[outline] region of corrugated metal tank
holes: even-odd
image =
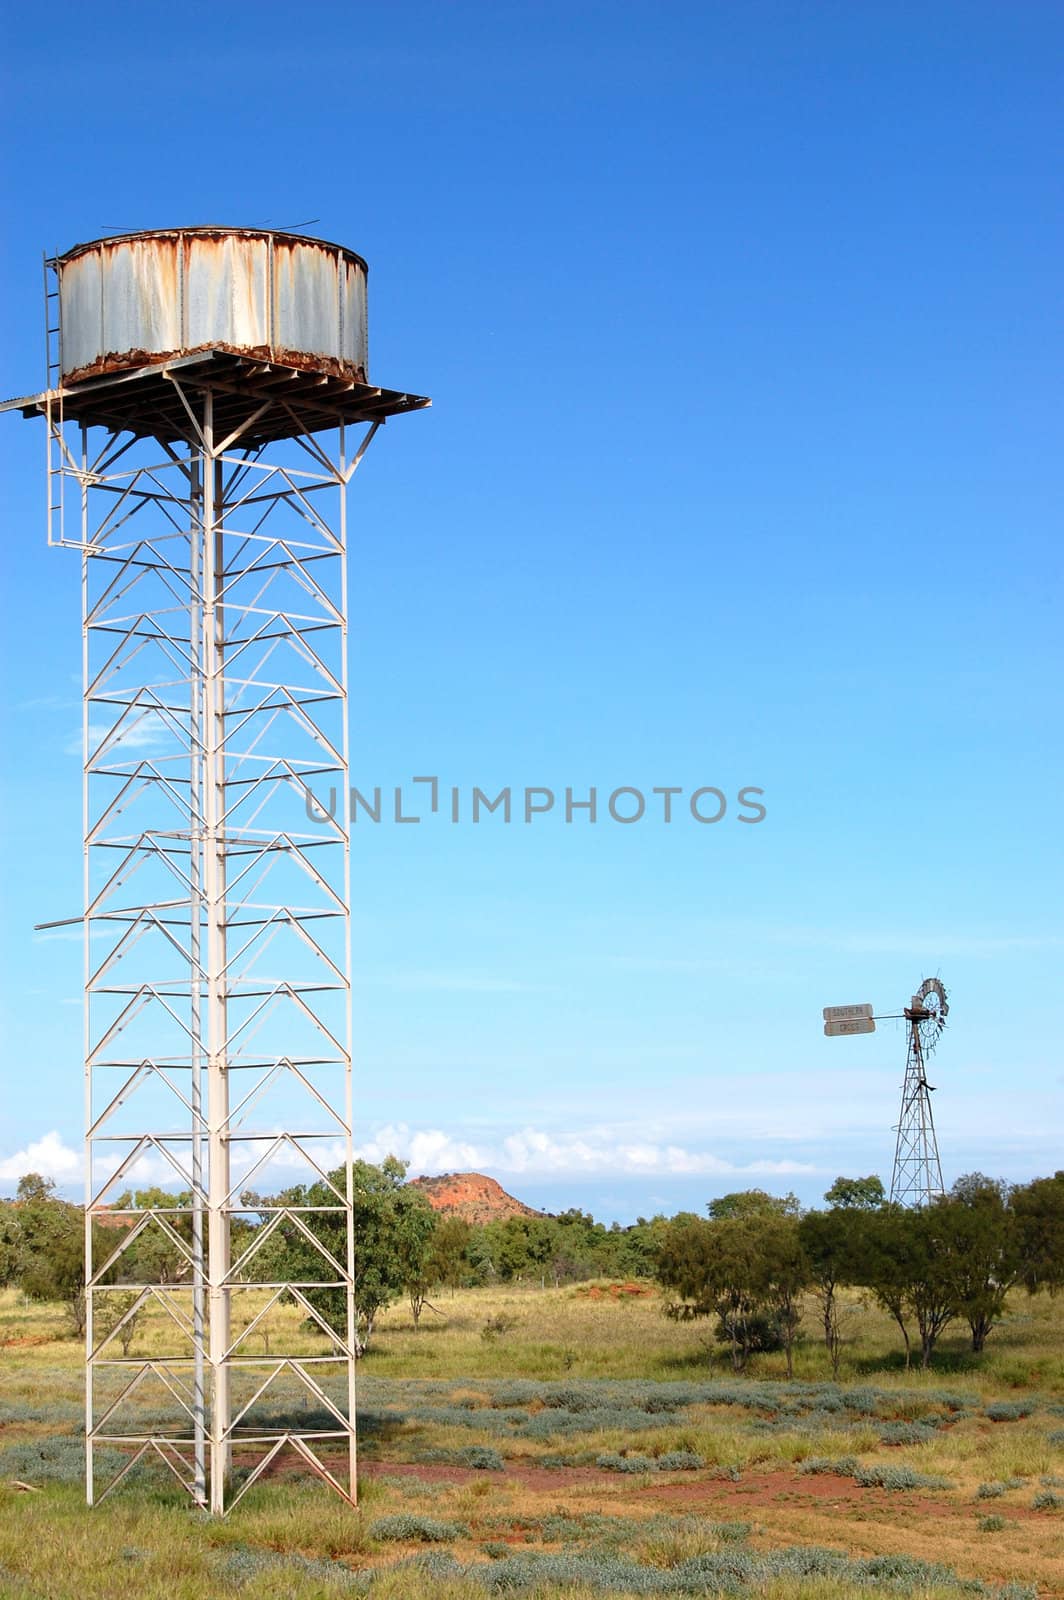
[[[58,259],[62,380],[68,384],[97,374],[133,369],[179,355],[217,349],[368,381],[366,263],[361,257],[337,245],[282,232],[209,226],[123,235],[79,245]]]

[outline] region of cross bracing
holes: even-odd
[[[290,390],[270,370],[220,357],[214,361],[164,363],[151,380],[168,405],[162,439],[126,398],[115,422],[106,383],[82,407],[75,389],[51,390],[34,403],[49,425],[49,538],[80,552],[82,573],[87,1327],[87,1493],[91,1504],[118,1486],[143,1458],[163,1463],[198,1504],[226,1511],[287,1452],[349,1500],[355,1497],[353,1237],[351,1219],[350,897],[347,695],[346,489],[384,415],[425,402],[366,387],[325,400],[303,374]],[[316,1277],[296,1282],[279,1275],[272,1243],[284,1226],[308,1243]],[[316,1214],[343,1219],[343,1249],[327,1249],[314,1229]],[[335,817],[306,801],[316,785],[336,786],[345,801]],[[103,1445],[124,1451],[121,1468],[99,1479],[95,1460]],[[129,1332],[144,1309],[156,1311],[149,1348]],[[314,1184],[318,1207],[284,1198]]]

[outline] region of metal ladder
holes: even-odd
[[[63,459],[62,434],[64,419],[61,374],[61,321],[58,258],[44,255],[42,263],[43,273],[47,383],[45,397],[47,445],[47,542],[49,546],[64,546],[64,493],[66,472]]]

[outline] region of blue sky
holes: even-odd
[[[238,4],[24,8],[7,22],[4,394],[43,387],[39,255],[112,230],[200,222],[311,227],[369,259],[371,373],[377,382],[433,395],[433,411],[389,424],[353,489],[353,749],[360,788],[435,772],[445,786],[574,788],[762,787],[768,814],[759,826],[691,821],[590,822],[361,824],[356,838],[358,1139],[371,1154],[394,1148],[424,1170],[480,1166],[530,1202],[625,1219],[756,1183],[816,1200],[838,1172],[889,1171],[905,1040],[894,1024],[855,1041],[822,1038],[821,1006],[864,999],[896,1011],[926,974],[942,973],[953,1007],[933,1075],[946,1180],[975,1167],[1018,1180],[1060,1166],[1060,564],[1060,8],[1050,4],[323,4],[301,8]],[[0,1188],[30,1164],[74,1180],[81,1116],[78,946],[33,936],[32,924],[80,909],[78,572],[75,558],[44,548],[41,429],[9,416],[0,430],[5,496],[4,1100],[0,1112]]]

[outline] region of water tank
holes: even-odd
[[[205,226],[125,234],[80,245],[58,258],[61,378],[65,385],[105,373],[116,373],[203,351],[220,350],[366,383],[368,364],[366,262],[358,255],[335,244],[279,231]]]

